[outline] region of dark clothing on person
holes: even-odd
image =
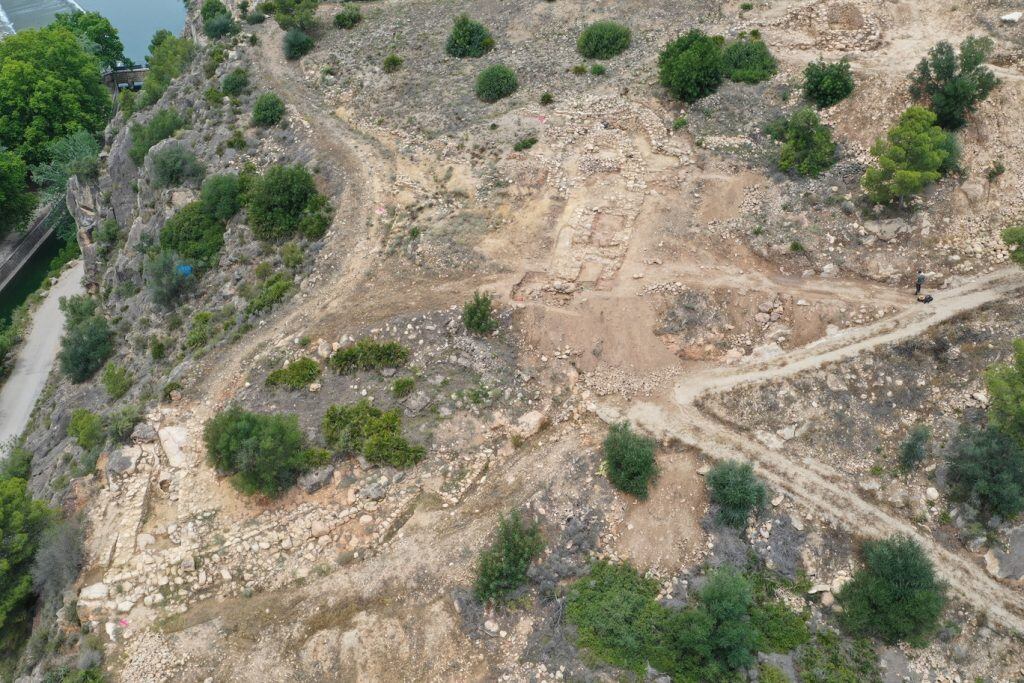
[[[919,295],[922,287],[925,281],[925,276],[923,272],[919,272],[916,279],[915,283],[916,287],[915,292],[915,296]]]

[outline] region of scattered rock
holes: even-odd
[[[298,480],[298,485],[307,493],[314,493],[330,483],[334,472],[334,466],[330,464],[324,466],[303,474]]]

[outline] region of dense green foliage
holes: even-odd
[[[15,152],[29,165],[46,162],[46,146],[50,141],[81,130],[96,134],[104,128],[110,112],[110,100],[100,80],[100,61],[85,50],[78,36],[65,28],[54,27],[37,30],[27,29],[0,40],[0,146]]]
[[[0,478],[0,632],[11,620],[23,617],[23,612],[31,601],[32,589],[31,566],[41,535],[50,522],[53,515],[42,502],[33,500],[28,492],[25,480],[18,478]]]
[[[97,57],[103,67],[109,69],[116,67],[120,63],[125,62],[124,47],[118,33],[109,20],[97,12],[92,12],[72,11],[74,12],[57,14],[50,26],[64,28],[78,36],[88,51]]]
[[[745,527],[750,514],[755,513],[763,508],[767,500],[767,490],[763,483],[756,477],[749,463],[737,461],[723,461],[715,464],[707,475],[707,480],[711,501],[719,507],[718,514],[719,521],[730,526],[741,529]]]
[[[319,25],[315,13],[319,0],[274,0],[272,4],[274,17],[280,27],[286,31],[295,28],[305,31],[312,31]]]
[[[611,427],[603,443],[603,451],[608,478],[615,487],[640,499],[647,499],[649,485],[658,472],[654,456],[654,441],[634,433],[627,423],[620,423]]]
[[[927,446],[931,436],[931,430],[925,425],[916,425],[910,432],[906,440],[901,444],[899,456],[900,467],[905,471],[909,471],[913,469],[928,456],[928,451]]]
[[[425,449],[421,446],[411,444],[402,436],[399,410],[381,411],[364,399],[355,404],[331,406],[325,414],[321,427],[325,442],[339,454],[362,454],[370,463],[387,464],[396,467],[409,467],[420,461],[425,456]]]
[[[590,573],[572,586],[566,602],[565,616],[577,629],[577,644],[600,660],[643,676],[648,665],[676,680],[689,682],[731,680],[732,673],[753,663],[759,637],[750,615],[758,608],[749,580],[730,567],[723,567],[710,573],[691,605],[683,609],[668,608],[656,601],[660,585],[657,581],[640,577],[632,567],[599,562],[592,567]]]
[[[837,597],[843,608],[841,623],[853,635],[877,637],[891,645],[901,640],[920,647],[936,629],[945,605],[945,587],[937,580],[931,561],[916,542],[906,537],[893,537],[889,539],[865,542],[862,549],[864,568],[856,572],[852,580],[844,586]]]
[[[830,128],[820,123],[818,115],[809,107],[797,111],[785,124],[784,141],[780,152],[779,167],[785,171],[794,170],[802,176],[816,177],[835,163],[836,145],[832,139]]]
[[[411,394],[415,387],[416,382],[414,377],[401,377],[394,380],[391,387],[392,395],[396,398],[403,398]]]
[[[72,411],[66,434],[74,439],[82,449],[88,451],[103,445],[105,438],[105,433],[102,418],[98,415],[86,409],[76,409]]]
[[[161,188],[177,186],[190,182],[201,180],[205,173],[204,168],[192,152],[179,143],[173,143],[164,147],[152,155],[153,175],[152,181],[155,188]]]
[[[948,130],[955,130],[966,124],[967,115],[975,110],[977,104],[985,99],[999,82],[991,70],[982,65],[994,48],[994,42],[988,37],[968,37],[961,43],[959,57],[948,42],[942,41],[930,50],[928,56],[920,62],[910,76],[911,83],[910,92],[914,98],[928,103],[931,109],[936,115],[938,124]]]
[[[225,222],[231,219],[241,207],[241,186],[238,174],[226,173],[208,177],[204,182],[201,189],[200,200],[206,212],[217,220]]]
[[[298,235],[313,239],[322,237],[330,223],[331,207],[327,199],[317,190],[313,176],[301,166],[276,165],[269,168],[264,175],[254,181],[247,195],[250,227],[257,238],[266,241],[280,241]]]
[[[186,263],[195,267],[212,267],[217,264],[220,251],[224,243],[224,223],[218,220],[207,208],[203,201],[189,203],[166,222],[160,232],[160,244],[163,249],[175,252],[184,259]]]
[[[736,82],[755,83],[770,79],[777,71],[777,62],[762,39],[743,37],[728,44],[722,52],[721,56],[724,73],[731,80]]]
[[[186,119],[175,110],[163,109],[158,112],[145,124],[133,124],[130,129],[131,143],[129,150],[129,156],[136,165],[141,166],[149,149],[157,143],[174,135],[177,131],[187,127],[188,123]]]
[[[847,645],[836,633],[828,630],[821,630],[816,632],[811,642],[799,650],[797,658],[800,674],[800,683],[883,683],[878,664],[878,658],[869,639],[859,639]]]
[[[298,28],[291,28],[285,35],[283,41],[283,46],[285,57],[289,60],[296,60],[309,53],[314,48],[314,42],[311,36]]]
[[[398,368],[406,364],[411,356],[409,350],[398,342],[393,341],[379,342],[370,338],[362,338],[353,344],[338,350],[331,356],[329,361],[332,367],[340,373],[345,374],[360,370],[377,370],[385,368]]]
[[[993,365],[985,372],[985,379],[990,399],[988,414],[989,423],[1020,444],[1024,447],[1024,340],[1016,340],[1013,345],[1014,353],[1011,363]]]
[[[28,186],[28,171],[24,162],[17,154],[0,149],[0,205],[3,209],[0,213],[0,237],[13,230],[20,230],[25,226],[33,214],[37,204],[37,198],[30,190]]]
[[[914,106],[907,109],[901,116],[898,124],[889,130],[886,139],[876,141],[870,150],[877,163],[867,169],[862,180],[862,184],[872,202],[886,204],[898,199],[902,207],[907,197],[920,193],[926,185],[940,178],[950,153],[951,135],[935,125],[936,117],[934,113],[921,107]]]
[[[525,583],[530,565],[540,554],[544,547],[544,541],[537,524],[525,524],[518,511],[513,511],[508,518],[502,517],[499,521],[496,538],[492,544],[481,552],[478,561],[474,592],[476,599],[482,602],[502,602],[512,596],[517,589]]]
[[[61,369],[73,382],[79,383],[91,378],[113,352],[112,332],[106,320],[97,312],[98,308],[95,300],[83,295],[61,299],[60,306],[65,315],[66,329],[58,356]]]
[[[948,455],[949,470],[947,476],[949,498],[954,501],[967,503],[986,517],[998,515],[1006,519],[1012,518],[1024,508],[1024,446],[1018,441],[992,425],[980,430],[965,429],[957,436]]]
[[[222,82],[221,89],[224,94],[233,97],[240,95],[249,87],[249,76],[247,70],[240,68],[236,68],[225,77]]]
[[[232,17],[229,9],[219,0],[205,0],[201,9],[201,15],[204,33],[211,39],[217,39],[229,34],[236,32],[238,28]]]
[[[147,107],[156,103],[169,86],[172,80],[180,75],[193,58],[196,48],[195,44],[186,39],[177,37],[166,31],[158,31],[150,45],[150,52],[147,62],[149,70],[145,78],[138,100],[141,107]]]
[[[268,386],[281,386],[293,390],[304,389],[317,380],[321,374],[321,367],[314,359],[304,357],[295,360],[285,366],[270,373],[265,381]]]
[[[589,59],[609,59],[620,54],[631,45],[631,32],[629,28],[618,23],[606,20],[592,23],[583,30],[577,41],[577,49],[580,55]]]
[[[220,412],[205,425],[204,438],[211,464],[222,472],[233,475],[240,490],[248,493],[259,492],[269,496],[279,495],[292,486],[303,472],[325,463],[321,451],[307,449],[305,437],[295,415],[274,415],[253,413],[234,406]]]
[[[461,14],[455,18],[452,30],[446,42],[445,48],[448,55],[458,58],[477,58],[482,56],[494,47],[495,41],[486,27],[482,24],[469,18],[467,14]]]
[[[721,40],[710,37],[694,28],[686,34],[669,43],[659,56],[659,81],[670,93],[673,97],[689,102],[693,102],[716,91],[725,76],[725,71],[722,61]]]
[[[252,119],[252,124],[262,127],[269,127],[275,125],[280,122],[285,113],[285,106],[282,100],[274,93],[263,93],[256,101],[253,108]]]
[[[363,16],[359,8],[355,4],[347,3],[342,6],[341,11],[335,14],[333,21],[336,28],[343,29],[349,29],[353,28],[362,21]]]
[[[848,61],[844,59],[839,61],[830,63],[820,60],[808,64],[804,71],[804,81],[803,88],[805,96],[813,102],[819,108],[829,107],[848,97],[854,89],[854,81]]]
[[[498,327],[498,321],[493,317],[492,308],[492,298],[488,293],[474,292],[473,298],[464,304],[462,315],[463,323],[468,331],[478,334],[487,334],[492,332]]]
[[[86,181],[94,179],[98,175],[100,146],[93,135],[86,131],[82,130],[49,142],[46,146],[47,162],[32,167],[33,182],[41,187],[49,198],[57,198],[65,193],[68,180],[73,176],[77,176],[82,180]]]
[[[101,374],[101,380],[103,385],[111,399],[118,399],[125,395],[131,387],[134,381],[132,376],[128,369],[113,362],[110,362],[105,365]]]
[[[175,253],[167,249],[163,249],[150,256],[144,263],[143,276],[154,302],[159,306],[171,308],[189,293],[195,281],[195,277],[182,272],[180,267],[187,264]]]
[[[514,71],[503,64],[495,64],[481,71],[476,81],[475,91],[478,98],[486,103],[493,103],[514,93],[518,88],[518,80]]]

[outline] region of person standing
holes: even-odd
[[[923,285],[925,281],[926,277],[924,271],[919,269],[916,276],[915,285],[915,296],[919,296]]]

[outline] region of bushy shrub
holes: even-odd
[[[327,444],[341,454],[361,453],[369,462],[391,465],[397,467],[409,467],[420,461],[426,452],[423,447],[411,444],[401,435],[401,416],[397,410],[381,411],[364,399],[355,404],[330,406],[323,419],[321,429]]]
[[[717,463],[708,473],[707,480],[712,502],[719,507],[718,518],[722,523],[738,528],[745,527],[748,516],[764,507],[767,497],[766,488],[754,474],[750,464],[737,461],[725,461]]]
[[[694,29],[683,36],[668,44],[659,56],[659,81],[676,98],[689,102],[693,102],[716,91],[724,77],[721,49],[721,40],[710,37],[698,30]]]
[[[156,113],[147,124],[133,124],[130,129],[131,143],[129,150],[129,156],[136,165],[142,164],[149,149],[157,143],[174,135],[177,131],[187,127],[187,120],[174,110],[164,109]]]
[[[215,40],[234,33],[238,32],[238,26],[229,14],[220,14],[207,21],[204,22],[204,33],[210,38]]]
[[[863,682],[880,683],[883,679],[878,666],[878,658],[871,640],[864,638],[857,639],[851,642],[841,638],[836,632],[826,629],[821,629],[816,632],[809,643],[798,651],[796,658],[801,674],[801,683],[859,683]]]
[[[985,373],[986,387],[991,398],[988,412],[989,423],[1011,438],[1024,446],[1024,340],[1016,340],[1013,344],[1013,357],[1010,363],[999,363],[988,368]]]
[[[415,379],[412,377],[402,377],[395,380],[394,381],[391,388],[392,394],[395,398],[404,398],[411,394],[415,387]]]
[[[794,170],[802,176],[816,177],[835,163],[836,145],[832,140],[830,128],[820,123],[818,115],[809,107],[796,111],[785,124],[784,141],[780,153],[779,166],[782,171]]]
[[[640,499],[647,499],[649,484],[657,474],[657,469],[654,456],[654,442],[633,432],[627,423],[612,425],[603,443],[603,450],[608,478],[615,487]]]
[[[115,400],[120,398],[125,395],[134,383],[133,377],[127,368],[112,362],[108,362],[104,367],[101,376],[101,380],[110,398]]]
[[[51,525],[43,532],[32,563],[31,572],[33,588],[44,606],[54,610],[61,606],[64,592],[76,581],[84,560],[82,546],[83,528],[75,522],[62,522]]]
[[[861,183],[873,203],[886,204],[898,199],[901,207],[905,206],[906,197],[920,193],[930,183],[940,178],[950,153],[950,134],[935,125],[936,117],[932,111],[913,105],[902,114],[897,125],[888,131],[886,139],[876,141],[870,151],[877,163],[866,170]]]
[[[348,346],[333,353],[329,361],[332,367],[341,374],[345,374],[360,370],[366,371],[387,368],[399,368],[406,364],[411,356],[409,350],[398,342],[393,341],[379,342],[370,338],[363,338]]]
[[[271,3],[263,3],[259,7],[266,7],[268,12],[272,11],[275,19],[283,30],[297,28],[303,31],[313,31],[319,24],[316,15],[316,10],[319,0],[276,0]]]
[[[30,569],[42,535],[51,522],[53,514],[43,502],[34,500],[28,490],[25,480],[18,478],[2,478],[0,482],[0,536],[2,540],[3,558],[0,562],[0,633],[4,632],[5,625],[22,616],[31,599],[32,589],[32,579]]]
[[[237,213],[241,206],[241,190],[239,178],[236,174],[227,173],[209,177],[204,182],[201,189],[201,202],[204,210],[214,219],[225,222],[229,220]]]
[[[96,373],[113,351],[112,333],[106,320],[101,316],[93,314],[78,318],[68,311],[67,306],[75,306],[67,303],[73,299],[66,299],[61,301],[62,308],[65,312],[67,320],[66,331],[61,341],[61,348],[58,355],[61,370],[75,383],[84,382]]]
[[[1005,519],[1012,518],[1024,509],[1024,449],[1020,442],[990,424],[987,428],[976,430],[964,429],[956,438],[948,456],[949,470],[947,476],[950,500],[967,503],[987,517],[998,515]]]
[[[725,565],[711,572],[699,593],[700,604],[713,619],[709,641],[714,658],[725,663],[728,669],[737,669],[747,667],[754,663],[757,649],[757,633],[751,621],[750,614],[754,601],[752,588],[748,580],[732,567]]]
[[[235,97],[240,95],[249,87],[249,78],[247,70],[240,68],[236,68],[223,79],[221,87],[222,92],[228,96]]]
[[[187,265],[175,254],[169,250],[164,249],[156,253],[145,261],[143,271],[143,276],[155,304],[169,309],[188,294],[195,282],[195,277],[188,273],[182,266]]]
[[[404,61],[401,57],[394,53],[391,53],[386,56],[382,63],[383,72],[388,74],[397,72],[403,65]]]
[[[477,58],[482,56],[492,49],[494,45],[494,40],[487,28],[480,23],[471,19],[464,13],[455,18],[453,28],[446,42],[446,51],[448,55],[458,58]]]
[[[259,492],[269,496],[277,496],[292,486],[303,472],[325,463],[321,453],[307,448],[305,438],[294,415],[274,415],[253,413],[234,406],[220,412],[204,426],[204,439],[211,464],[222,472],[234,475],[238,488],[247,493]]]
[[[304,357],[295,360],[285,366],[270,373],[265,381],[268,386],[281,386],[294,390],[304,389],[317,380],[321,374],[321,367],[314,359]]]
[[[312,175],[301,166],[276,165],[269,168],[263,176],[253,182],[247,196],[250,226],[255,236],[263,241],[281,241],[297,234],[314,239],[322,236],[330,223],[331,207],[327,200],[317,189]]]
[[[803,89],[805,96],[813,102],[819,108],[829,107],[848,97],[854,89],[854,81],[848,61],[844,59],[839,61],[830,63],[820,60],[808,64],[804,71],[804,80]]]
[[[246,313],[251,316],[271,307],[282,300],[295,287],[292,279],[284,273],[275,273],[261,283],[254,296],[249,301],[246,308]]]
[[[606,69],[603,65],[599,64],[595,64],[590,67],[590,74],[597,76],[601,76],[606,74]]]
[[[787,653],[806,643],[810,638],[810,632],[803,617],[793,612],[780,602],[772,602],[756,606],[751,610],[751,622],[758,635],[758,647],[759,651]]]
[[[225,226],[210,213],[203,202],[192,202],[181,209],[165,223],[160,233],[160,242],[162,249],[173,251],[180,255],[185,262],[196,267],[213,267],[218,263],[220,250],[223,246]]]
[[[462,315],[463,323],[468,331],[478,334],[487,334],[494,331],[498,327],[498,322],[492,315],[492,300],[490,295],[486,293],[474,292],[473,298],[464,305]]]
[[[164,29],[156,33],[150,44],[147,60],[149,70],[144,80],[142,89],[137,100],[138,107],[147,107],[156,103],[166,90],[172,80],[180,75],[193,58],[196,47],[194,43],[187,39],[177,37]]]
[[[514,93],[518,88],[518,80],[514,72],[506,66],[501,64],[497,64],[484,69],[479,75],[476,82],[476,94],[479,99],[488,103],[493,103]]]
[[[67,430],[68,436],[73,437],[82,449],[88,451],[102,445],[105,440],[105,435],[102,418],[98,415],[86,409],[76,409],[72,411]]]
[[[342,6],[341,11],[335,15],[333,21],[336,28],[343,29],[350,29],[356,26],[363,18],[360,10],[356,5],[349,3]]]
[[[284,116],[286,110],[283,101],[274,93],[265,93],[256,100],[253,108],[252,119],[252,124],[262,127],[269,127],[278,124]]]
[[[481,602],[501,602],[508,599],[527,579],[527,570],[543,549],[544,543],[539,527],[536,523],[531,525],[524,523],[518,511],[513,511],[508,518],[502,517],[499,521],[496,538],[490,546],[482,551],[478,559],[476,580],[474,586],[474,596]]]
[[[196,158],[195,154],[178,144],[170,144],[157,152],[152,156],[153,170],[153,186],[159,188],[181,185],[187,182],[201,180],[206,171]]]
[[[844,610],[839,618],[845,629],[854,635],[877,637],[890,644],[905,641],[916,646],[923,645],[931,634],[936,631],[945,605],[945,588],[937,579],[931,562],[920,546],[910,538],[897,536],[889,539],[865,542],[862,551],[865,566],[843,588],[837,597]]]
[[[958,57],[948,42],[942,41],[929,51],[929,55],[919,63],[910,77],[911,83],[910,92],[914,98],[929,103],[931,110],[936,114],[938,125],[948,130],[955,130],[965,125],[968,114],[974,111],[978,103],[984,100],[999,82],[991,70],[982,65],[994,48],[994,42],[988,37],[968,37],[961,43]]]
[[[631,45],[631,32],[629,28],[613,21],[606,20],[592,23],[583,30],[577,41],[577,49],[580,55],[588,59],[609,59],[620,54]]]
[[[314,48],[314,42],[311,36],[298,28],[292,28],[285,35],[283,43],[284,52],[286,59],[291,60],[299,59],[309,53]]]
[[[185,339],[185,347],[191,350],[197,350],[207,345],[213,337],[214,333],[213,326],[213,316],[211,312],[207,311],[200,311],[194,315]]]
[[[264,23],[266,19],[266,15],[262,12],[258,10],[246,14],[245,19],[246,22],[251,25],[256,25]]]
[[[907,438],[900,447],[899,460],[901,468],[905,471],[911,470],[926,458],[928,454],[927,449],[927,445],[931,435],[931,430],[925,425],[916,425],[911,431]]]
[[[729,79],[736,82],[755,83],[770,79],[777,71],[777,62],[766,45],[762,40],[744,37],[728,44],[722,52],[722,63],[725,74]]]
[[[546,92],[541,94],[540,101],[541,106],[547,106],[553,103],[553,96],[550,92]]]
[[[106,420],[107,426],[107,431],[111,439],[118,443],[127,443],[136,425],[142,421],[142,413],[139,407],[135,405],[127,405],[109,415]]]
[[[95,137],[87,131],[79,131],[48,142],[46,146],[48,162],[32,167],[32,181],[43,188],[48,197],[55,197],[65,192],[68,180],[74,175],[83,180],[92,180],[98,175],[100,146]]]

